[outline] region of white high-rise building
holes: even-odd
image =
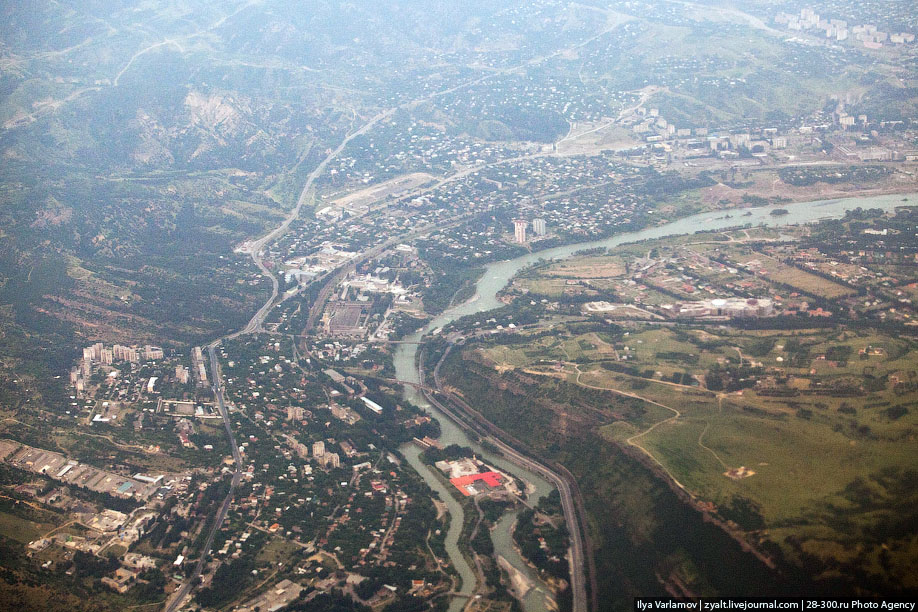
[[[546,233],[546,223],[544,219],[540,218],[535,218],[533,221],[533,229],[534,233],[538,236],[544,236]]]
[[[524,220],[514,220],[514,224],[515,242],[522,244],[526,242],[526,231],[528,222]]]
[[[312,446],[312,453],[316,458],[320,458],[324,456],[325,452],[325,448],[324,441],[315,441]]]

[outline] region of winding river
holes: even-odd
[[[857,208],[878,208],[888,212],[901,205],[916,205],[918,193],[910,193],[837,199],[776,205],[749,209],[701,213],[633,232],[624,233],[608,238],[558,247],[490,264],[476,285],[476,293],[470,300],[452,308],[435,318],[424,329],[404,339],[416,343],[426,334],[464,316],[490,310],[502,306],[497,295],[520,270],[542,259],[559,259],[568,257],[581,250],[599,247],[611,248],[622,244],[711,230],[730,228],[748,224],[753,227],[791,225],[843,217],[847,211]],[[420,451],[415,445],[404,445],[401,450],[411,464],[446,503],[451,517],[446,539],[446,549],[452,563],[462,578],[460,593],[467,596],[473,593],[475,586],[475,573],[457,546],[463,520],[462,507],[425,464],[420,461]],[[415,389],[406,387],[405,398],[430,412],[438,419],[442,430],[441,442],[445,445],[454,443],[473,448],[483,460],[498,466],[528,484],[533,492],[529,499],[534,501],[551,491],[551,485],[539,476],[488,452],[475,443],[448,417],[437,410]],[[522,601],[526,612],[546,612],[545,587],[512,546],[511,530],[516,518],[515,513],[508,513],[498,523],[492,535],[495,550],[529,578],[536,585]],[[416,383],[420,382],[416,364],[417,344],[399,344],[394,356],[397,379]],[[454,597],[448,612],[459,612],[468,600],[464,597]],[[785,209],[788,214],[776,216],[770,213],[777,208]]]

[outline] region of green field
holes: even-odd
[[[50,512],[36,509],[29,506],[23,501],[16,503],[5,497],[2,501],[3,510],[0,510],[0,536],[22,543],[27,544],[53,529],[62,522],[58,516]]]
[[[854,560],[872,567],[887,558],[911,562],[916,544],[894,533],[904,519],[897,510],[918,501],[911,483],[918,472],[918,460],[911,443],[918,428],[918,393],[898,383],[918,383],[918,352],[911,342],[875,332],[842,330],[740,331],[725,329],[679,329],[644,326],[621,332],[559,333],[508,346],[488,345],[474,350],[500,372],[519,371],[535,377],[535,385],[555,387],[558,381],[595,390],[608,389],[622,397],[646,399],[640,412],[618,417],[613,403],[593,403],[589,409],[562,408],[566,417],[588,421],[611,444],[637,447],[651,455],[662,471],[701,500],[713,503],[723,517],[780,545],[788,558],[802,560],[804,552],[822,559]],[[704,388],[705,374],[713,368],[752,368],[765,383],[733,391],[712,391]],[[731,478],[726,472],[742,468],[748,472]],[[857,555],[850,545],[854,541],[862,542]],[[769,393],[771,388],[784,389],[785,396]],[[854,389],[852,397],[837,389]]]
[[[0,514],[0,535],[25,544],[35,539],[43,532],[44,528],[50,529],[54,526],[34,522],[5,512]]]
[[[753,259],[761,264],[759,268],[766,271],[769,280],[785,284],[807,293],[831,299],[855,294],[855,290],[816,275],[808,273],[780,262],[772,258],[757,253],[752,257],[737,257],[738,261],[744,262],[748,259]]]

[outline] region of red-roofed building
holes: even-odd
[[[480,480],[490,487],[496,487],[501,485],[501,474],[493,472],[487,472],[469,475],[451,479],[450,482],[466,496],[469,496],[470,494],[466,487]]]

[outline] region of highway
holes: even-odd
[[[211,364],[212,374],[214,381],[213,388],[218,408],[224,423],[231,446],[232,455],[237,467],[237,471],[241,471],[242,467],[242,457],[234,437],[230,423],[228,412],[225,402],[224,389],[222,383],[222,374],[220,368],[219,362],[216,356],[215,350],[219,342],[213,342],[207,348]]]
[[[305,203],[310,200],[310,196],[314,182],[322,174],[329,163],[338,156],[353,139],[364,134],[381,121],[395,114],[398,110],[409,109],[425,102],[493,78],[496,74],[489,74],[399,105],[380,112],[356,130],[350,133],[309,174],[295,206],[279,226],[251,244],[251,256],[253,261],[264,275],[272,280],[272,292],[271,296],[243,329],[227,336],[231,338],[260,331],[265,318],[274,304],[279,292],[278,278],[263,264],[263,249],[268,245],[284,235],[293,221],[298,218]],[[511,72],[514,69],[503,69]]]
[[[201,574],[204,562],[209,554],[216,531],[222,526],[241,477],[242,469],[241,455],[235,440],[225,403],[222,377],[214,349],[224,340],[263,331],[263,323],[279,296],[279,282],[277,276],[263,262],[265,248],[285,234],[293,222],[299,217],[304,206],[311,201],[314,183],[323,173],[328,164],[339,155],[352,140],[368,132],[373,126],[402,109],[410,109],[422,103],[489,80],[498,75],[510,73],[525,66],[537,64],[563,53],[567,49],[560,49],[548,55],[534,58],[517,66],[502,69],[379,112],[360,127],[350,133],[310,172],[294,207],[279,225],[250,245],[251,258],[263,275],[271,279],[272,287],[270,296],[243,328],[215,340],[207,346],[211,364],[214,395],[227,432],[236,466],[229,492],[217,513],[216,518],[191,576],[186,579],[165,605],[166,612],[174,612],[180,608],[193,588],[195,579]],[[431,224],[390,240],[363,253],[362,260],[390,246],[432,230],[458,223],[469,215],[460,215],[441,223]],[[306,330],[312,328],[334,283],[326,281],[319,298],[311,307]],[[508,456],[518,456],[523,465],[532,465],[531,469],[544,474],[551,480],[564,486],[562,478],[519,454],[508,446],[504,445]],[[582,559],[579,524],[573,513],[570,514],[572,541],[578,540],[576,547],[572,544],[572,552]],[[574,612],[585,612],[585,594],[580,597],[580,587],[574,591]],[[452,181],[480,169],[473,167],[440,180],[439,184]],[[339,278],[350,269],[356,261],[331,275],[329,281]],[[611,28],[572,47],[577,48],[606,34]],[[572,567],[572,576],[578,573],[577,568],[583,568],[581,561]],[[573,506],[571,501],[565,508],[565,517]],[[502,160],[496,163],[507,163],[515,160]]]
[[[210,552],[216,532],[223,524],[242,474],[242,458],[235,439],[226,406],[221,372],[215,349],[224,340],[259,332],[268,313],[274,305],[279,293],[279,283],[277,277],[263,264],[263,250],[267,245],[280,238],[299,215],[305,203],[309,201],[313,183],[323,172],[328,163],[338,155],[352,139],[365,133],[377,123],[397,110],[393,108],[376,115],[361,127],[347,135],[335,149],[310,173],[293,209],[276,228],[251,244],[251,258],[263,274],[271,279],[272,291],[270,296],[249,321],[244,328],[215,340],[207,346],[214,382],[212,386],[217,405],[225,426],[235,464],[235,468],[229,492],[219,509],[210,532],[192,573],[172,595],[163,609],[167,612],[174,612],[182,606],[194,586],[195,579],[200,576],[204,563]]]
[[[560,494],[563,512],[570,534],[570,547],[572,607],[572,612],[586,612],[590,609],[586,588],[586,574],[588,574],[593,595],[592,608],[597,609],[596,592],[596,579],[592,553],[584,536],[583,528],[586,524],[581,500],[576,493],[576,483],[572,475],[561,466],[559,473],[523,454],[500,439],[511,437],[489,421],[460,398],[445,390],[440,381],[439,374],[440,366],[454,346],[451,342],[435,367],[433,372],[434,386],[437,392],[447,397],[461,409],[469,418],[465,419],[436,398],[430,387],[419,385],[428,400],[460,426],[487,435],[489,440],[512,462],[540,475],[556,486]],[[420,380],[425,380],[423,366],[419,364]],[[518,441],[512,440],[515,444],[522,445]]]
[[[398,109],[393,108],[380,113],[375,116],[358,129],[350,133],[341,141],[337,147],[324,158],[308,176],[303,188],[300,193],[296,205],[282,222],[276,228],[251,244],[251,256],[253,261],[264,275],[271,279],[272,285],[272,292],[270,297],[255,314],[244,328],[225,337],[232,338],[260,331],[265,318],[274,304],[279,292],[279,283],[276,275],[269,270],[263,263],[263,251],[265,247],[285,234],[292,222],[298,218],[305,203],[310,200],[312,188],[315,181],[324,171],[326,167],[347,145],[353,139],[364,134],[380,121],[394,113]]]
[[[218,408],[224,423],[230,443],[233,458],[235,463],[235,467],[229,490],[217,513],[214,521],[198,560],[192,573],[172,595],[165,608],[165,612],[175,612],[184,602],[194,585],[195,579],[200,576],[205,561],[211,549],[216,533],[222,525],[233,499],[236,488],[241,480],[242,470],[242,458],[234,436],[225,402],[224,392],[218,359],[215,353],[215,347],[219,344],[220,339],[207,346],[214,383],[212,387]]]
[[[366,133],[376,124],[402,110],[409,110],[423,103],[490,80],[497,76],[510,74],[524,67],[536,65],[583,46],[604,36],[616,28],[616,23],[595,35],[578,43],[542,56],[537,56],[517,65],[498,69],[491,73],[395,106],[380,112],[356,130],[348,134],[333,151],[328,154],[308,176],[295,206],[280,225],[251,245],[251,257],[262,273],[271,279],[272,285],[271,296],[243,329],[226,337],[231,338],[263,330],[262,325],[279,294],[278,278],[263,263],[263,249],[284,234],[294,220],[298,218],[303,207],[309,199],[314,182],[325,170],[327,166],[353,139]],[[430,187],[417,189],[401,197],[412,197],[437,188],[489,167],[503,165],[548,155],[548,153],[529,153],[515,157],[471,166],[443,178]],[[427,231],[448,226],[459,221],[468,215],[462,215],[443,223],[430,225],[404,236],[393,238],[394,244]],[[315,304],[311,310],[305,331],[311,330],[316,323],[317,312]],[[328,284],[322,290],[323,299],[317,300],[317,304],[323,304],[328,296]],[[341,270],[334,277],[341,275]]]
[[[263,251],[266,246],[281,237],[300,213],[305,203],[309,201],[313,183],[321,175],[328,163],[336,157],[352,139],[365,133],[377,123],[397,110],[393,108],[378,114],[358,129],[352,132],[310,173],[294,208],[276,228],[251,244],[251,257],[262,273],[271,279],[272,291],[270,296],[242,329],[217,339],[207,346],[212,372],[214,396],[226,430],[235,464],[235,469],[228,494],[219,508],[210,532],[192,573],[173,594],[166,603],[165,612],[174,612],[182,606],[193,588],[195,580],[201,574],[204,563],[210,552],[216,532],[223,524],[242,474],[242,458],[235,439],[226,406],[221,372],[215,349],[225,340],[261,331],[264,320],[274,305],[279,293],[279,283],[277,277],[263,264]],[[397,243],[394,238],[383,246]]]

